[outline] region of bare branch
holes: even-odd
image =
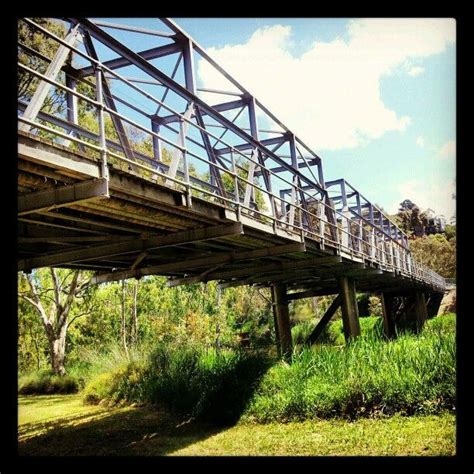
[[[53,282],[54,296],[55,300],[55,304],[57,308],[59,314],[62,310],[60,295],[61,287],[59,282],[58,277],[54,268],[50,267],[50,271],[52,278]]]
[[[33,278],[31,274],[27,274],[26,277],[32,294],[31,298],[24,295],[19,295],[27,301],[34,305],[38,312],[41,318],[43,323],[46,327],[49,323],[46,313],[39,297],[37,291],[36,287],[33,281]]]
[[[75,297],[79,278],[81,271],[74,272],[73,278],[70,285],[66,301],[59,316],[58,323],[59,327],[65,324],[69,311]]]
[[[79,317],[90,315],[91,313],[90,309],[89,311],[84,312],[79,314],[79,315],[74,316],[67,324],[68,327],[70,327],[76,319],[81,318]]]

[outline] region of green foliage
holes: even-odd
[[[65,394],[76,393],[80,387],[78,381],[69,375],[61,376],[54,375],[51,371],[43,370],[20,378],[18,392],[20,395],[45,394]]]
[[[400,412],[405,414],[432,413],[453,408],[455,397],[455,319],[451,316],[441,316],[428,323],[420,336],[401,334],[398,339],[387,342],[377,334],[377,324],[369,318],[362,319],[368,327],[362,329],[363,334],[372,323],[372,330],[356,340],[345,349],[329,345],[318,345],[295,352],[291,365],[281,362],[270,369],[262,380],[243,418],[260,422],[281,421],[337,416],[350,417]]]
[[[42,32],[31,27],[23,21],[18,21],[18,42],[27,46],[52,60],[60,44],[54,40],[49,38]],[[18,69],[18,90],[19,98],[28,101],[33,95],[36,88],[39,83],[39,79],[33,76],[22,69]],[[28,52],[19,46],[18,49],[18,58],[19,62],[43,74],[46,72],[49,62]],[[55,90],[46,99],[44,109],[51,111],[64,111],[65,103],[65,95],[63,91]],[[44,18],[31,18],[34,22],[47,29],[56,35],[64,39],[66,35],[66,27],[60,22]]]
[[[381,300],[378,296],[374,296],[373,295],[369,296],[369,303],[368,314],[371,316],[382,316],[382,307]]]
[[[450,240],[443,234],[433,234],[416,239],[410,242],[411,253],[416,260],[426,265],[445,278],[456,278],[456,238],[454,237]]]
[[[456,226],[454,225],[447,224],[445,230],[445,235],[448,241],[455,240],[456,238]]]

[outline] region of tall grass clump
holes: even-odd
[[[121,402],[148,403],[163,405],[175,412],[219,423],[227,424],[236,422],[245,408],[260,377],[269,365],[268,357],[260,353],[206,350],[186,346],[176,347],[163,343],[158,345],[145,361],[123,364],[112,371],[101,374],[92,379],[87,385],[84,392],[84,400],[89,403],[117,403]]]
[[[342,319],[338,319],[326,325],[318,339],[317,344],[345,345],[345,340],[343,328]],[[381,337],[383,332],[383,323],[382,318],[374,316],[362,317],[359,319],[362,335],[374,334],[376,336]],[[317,321],[305,321],[292,327],[292,336],[294,345],[303,345],[311,333],[317,325]]]
[[[455,401],[455,318],[443,316],[427,322],[426,327],[419,336],[403,332],[396,340],[386,341],[374,331],[369,332],[354,341],[346,347],[320,345],[295,351],[291,365],[281,362],[270,369],[263,378],[244,415],[246,419],[262,422],[281,421],[338,416],[351,418],[365,415],[403,413],[407,414],[430,413],[453,409]]]
[[[67,394],[79,392],[80,385],[76,379],[69,375],[58,376],[47,370],[44,370],[20,377],[18,387],[18,393],[22,395],[58,394]]]

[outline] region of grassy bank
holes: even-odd
[[[164,455],[195,455],[200,456],[259,455],[368,456],[447,456],[455,455],[455,420],[453,415],[423,416],[362,419],[352,422],[337,419],[286,423],[288,424],[271,423],[264,425],[241,423],[227,430],[204,422],[189,421],[153,407],[140,407],[132,406],[108,408],[83,404],[79,394],[58,396],[31,396],[19,398],[19,455],[139,455],[143,456]]]
[[[299,420],[311,418],[326,418],[334,416],[354,417],[378,414],[429,414],[453,409],[455,401],[455,319],[453,315],[429,321],[421,334],[417,336],[409,333],[402,334],[394,341],[386,341],[373,332],[367,333],[346,347],[322,345],[296,352],[290,365],[281,362],[273,366],[265,375],[244,414],[245,418],[261,422]]]
[[[399,413],[406,414],[433,414],[452,410],[455,402],[455,315],[447,315],[428,321],[422,333],[418,335],[403,333],[394,341],[387,341],[380,335],[380,318],[362,318],[363,335],[347,347],[338,344],[342,335],[341,321],[337,321],[330,326],[325,337],[329,343],[307,348],[296,347],[291,364],[269,360],[264,354],[249,352],[220,352],[199,350],[194,348],[159,345],[148,358],[126,363],[93,379],[84,390],[85,400],[92,403],[107,402],[147,403],[162,404],[174,412],[223,423],[234,423],[243,415],[244,420],[268,423],[274,421],[299,421],[307,419],[342,417],[351,418]]]

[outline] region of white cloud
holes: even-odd
[[[448,19],[361,19],[349,21],[347,29],[348,40],[337,38],[329,42],[316,41],[299,58],[290,53],[291,27],[280,25],[258,29],[245,44],[227,45],[221,48],[208,48],[208,53],[302,139],[317,150],[353,148],[379,137],[389,131],[403,132],[412,120],[407,116],[399,116],[382,101],[380,90],[381,77],[391,74],[411,60],[426,57],[444,51],[448,43],[455,42],[455,21]],[[206,88],[228,88],[227,82],[210,66],[202,59],[198,64],[198,73]]]
[[[409,69],[408,72],[409,75],[414,77],[419,75],[423,73],[425,70],[425,68],[418,66],[414,66]]]
[[[456,158],[456,141],[454,140],[450,140],[442,146],[439,152],[439,155],[444,159]]]
[[[388,213],[396,213],[398,210],[398,203],[406,199],[410,199],[423,210],[429,209],[433,209],[437,215],[444,215],[448,220],[456,214],[455,208],[456,204],[456,185],[455,180],[451,180],[445,183],[435,183],[417,179],[413,179],[398,186],[398,196],[397,203],[393,207],[389,209]]]
[[[422,148],[424,148],[425,144],[424,138],[421,136],[419,136],[416,140],[416,145],[417,145]]]

